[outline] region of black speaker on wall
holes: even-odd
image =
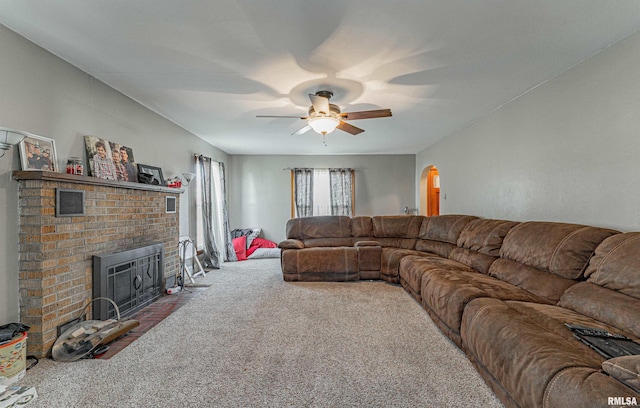
[[[85,190],[62,189],[56,188],[56,217],[75,216],[85,216]]]

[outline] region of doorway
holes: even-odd
[[[420,183],[420,214],[427,216],[440,215],[440,179],[439,172],[436,166],[426,166],[422,173]]]

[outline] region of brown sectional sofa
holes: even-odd
[[[352,281],[362,279],[378,279],[399,284],[422,305],[439,329],[461,348],[502,402],[509,407],[609,407],[640,400],[640,356],[620,357],[608,360],[576,339],[565,323],[601,328],[640,341],[640,233],[622,233],[608,229],[566,223],[493,220],[464,215],[443,215],[434,217],[410,216],[392,216],[356,217],[333,216],[292,219],[287,224],[287,240],[280,243],[283,277],[285,281]]]

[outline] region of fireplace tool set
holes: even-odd
[[[194,242],[190,237],[180,237],[179,246],[180,268],[180,273],[177,278],[177,284],[175,287],[166,289],[168,294],[173,294],[178,292],[183,289],[186,283],[187,278],[192,284],[195,283],[195,277],[200,276],[206,276],[204,269],[197,257]],[[190,246],[191,248],[191,258],[194,264],[191,268],[187,263],[187,254]],[[198,271],[193,270],[197,265]]]

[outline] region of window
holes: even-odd
[[[352,216],[354,212],[355,173],[353,169],[291,169],[291,184],[292,218],[313,216],[332,215],[345,215]]]

